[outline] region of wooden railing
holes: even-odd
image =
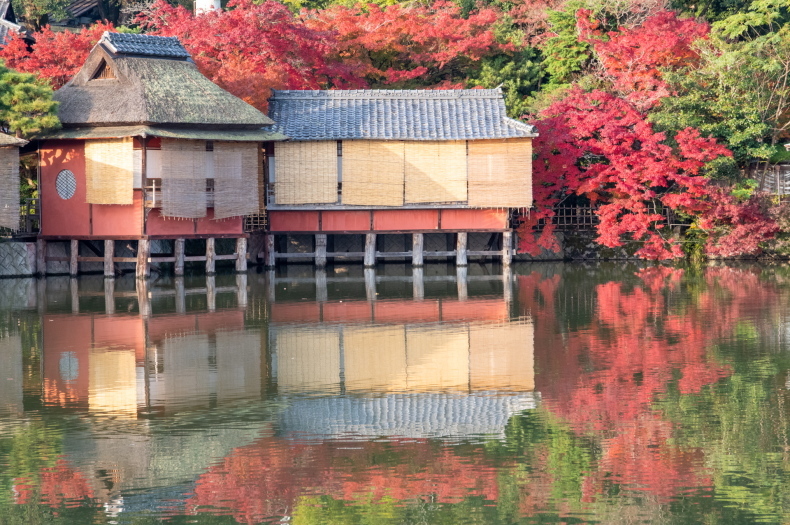
[[[555,215],[550,220],[557,230],[563,231],[576,230],[592,230],[601,222],[596,212],[596,207],[592,206],[558,206],[554,208]],[[663,216],[665,223],[669,226],[687,226],[688,223],[676,215],[671,209],[652,206],[650,208],[651,213],[656,213]],[[542,230],[547,223],[545,219],[539,222],[537,226],[537,230]]]

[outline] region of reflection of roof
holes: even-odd
[[[537,135],[533,127],[507,117],[502,92],[498,89],[483,90],[347,90],[325,91],[275,91],[270,101],[270,117],[276,121],[276,130],[296,140],[335,140],[358,139],[397,140],[463,140],[532,137]]]
[[[510,417],[524,410],[535,408],[540,395],[532,392],[518,394],[508,393],[487,392],[462,395],[434,393],[422,394],[395,394],[379,397],[334,397],[291,399],[290,406],[283,412],[280,422],[281,433],[298,434],[302,437],[368,438],[378,436],[418,438],[453,438],[468,439],[477,436],[504,437],[504,431]]]

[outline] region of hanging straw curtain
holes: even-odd
[[[405,149],[406,166],[405,171],[405,197],[406,203],[458,202],[467,200],[467,169],[466,146],[465,141],[427,141],[423,142],[405,142]]]
[[[342,174],[342,205],[403,206],[403,186],[405,165],[404,156],[404,143],[400,141],[343,141]]]
[[[131,137],[119,139],[86,140],[85,144],[86,194],[86,202],[93,204],[121,204],[128,205],[133,204],[133,178],[134,174],[133,141]]]
[[[468,141],[469,169],[469,192],[468,205],[475,207],[512,208],[529,208],[532,204],[532,148],[531,139]]]
[[[335,204],[338,198],[337,191],[338,176],[337,161],[337,141],[310,141],[306,142],[287,142],[277,143],[275,147],[275,204]]]
[[[213,154],[214,180],[214,217],[218,219],[259,213],[259,193],[258,189],[259,175],[259,147],[257,143],[223,142],[215,142]]]
[[[0,226],[14,230],[18,229],[20,224],[19,161],[19,149],[16,147],[4,147],[0,149]]]
[[[207,208],[205,152],[205,141],[162,139],[162,215],[167,217],[188,218],[200,218],[205,217]]]

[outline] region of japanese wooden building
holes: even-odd
[[[12,230],[18,230],[20,223],[20,190],[19,167],[19,148],[27,144],[27,141],[0,133],[0,227]]]
[[[269,105],[275,129],[292,140],[268,145],[267,204],[270,232],[266,260],[307,258],[322,266],[330,258],[364,258],[365,266],[372,266],[381,257],[411,258],[414,266],[422,266],[424,257],[455,257],[457,265],[466,265],[467,256],[501,255],[504,264],[509,264],[512,252],[511,217],[516,209],[528,209],[532,206],[531,141],[537,134],[533,127],[507,117],[501,90],[422,90],[275,91]],[[469,249],[470,235],[477,235],[479,250]]]
[[[174,262],[176,274],[182,273],[185,260],[205,260],[207,272],[213,272],[215,259],[235,259],[237,271],[246,270],[246,238],[242,217],[262,213],[263,142],[286,138],[270,130],[273,122],[255,108],[215,85],[198,71],[188,53],[176,38],[106,32],[91,52],[79,73],[55,94],[63,129],[47,137],[40,145],[41,220],[39,269],[45,265],[46,241],[71,241],[70,274],[76,274],[80,262],[104,262],[105,275],[112,275],[114,262],[136,262],[138,276],[146,276],[151,262]],[[190,239],[206,239],[206,256],[184,257],[184,241]],[[80,242],[105,241],[102,257],[80,257]],[[237,238],[235,254],[215,255],[214,238]],[[172,252],[150,256],[149,240],[172,240]],[[136,257],[114,257],[115,240],[136,247]]]

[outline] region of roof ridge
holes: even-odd
[[[406,89],[402,90],[368,89],[346,90],[273,90],[271,99],[287,99],[291,100],[302,99],[314,100],[323,98],[324,99],[456,99],[461,98],[484,99],[501,99],[502,93],[500,88],[492,89],[465,89],[443,90],[422,90]]]
[[[153,35],[105,31],[97,44],[103,44],[113,53],[119,55],[126,55],[149,56],[161,58],[174,58],[178,59],[191,58],[189,54],[177,37],[168,37]]]

